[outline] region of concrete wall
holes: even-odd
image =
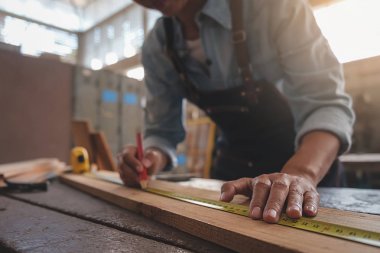
[[[0,50],[0,163],[4,163],[41,157],[56,157],[64,161],[68,160],[71,141],[70,132],[70,124],[72,112],[72,92],[73,66],[61,63],[57,61],[39,58],[26,57],[16,53],[3,50]]]

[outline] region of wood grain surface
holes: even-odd
[[[29,204],[54,211],[83,220],[92,222],[96,225],[100,225],[118,230],[127,233],[136,235],[187,250],[200,253],[207,253],[211,252],[226,253],[232,251],[227,249],[173,228],[169,226],[147,218],[141,215],[109,203],[68,186],[54,179],[50,184],[47,192],[13,193],[7,193],[6,197]],[[123,252],[122,248],[114,252]],[[2,206],[6,209],[0,201],[0,210]],[[23,208],[28,211],[28,205]],[[24,233],[21,229],[17,233]],[[156,252],[161,252],[158,247]],[[7,243],[8,238],[4,238]],[[41,242],[45,238],[40,238]],[[66,243],[71,243],[69,239]],[[18,243],[14,246],[18,248]],[[105,250],[105,252],[110,252],[110,250]],[[0,226],[0,235],[2,230]],[[80,251],[71,251],[75,253]]]
[[[182,248],[170,245],[140,236],[128,233],[112,228],[66,215],[36,206],[34,206],[2,196],[0,196],[0,252],[28,252],[32,253],[68,252],[79,252],[83,253],[104,252],[179,252],[177,253],[194,252]]]
[[[63,182],[127,209],[140,213],[147,217],[169,225],[181,230],[239,252],[359,252],[379,252],[378,248],[322,235],[308,232],[278,225],[268,224],[261,221],[255,221],[248,218],[215,210],[192,204],[186,203],[118,185],[78,175],[65,175],[61,177]],[[316,220],[324,221],[373,231],[380,232],[380,216],[361,214],[333,209],[321,208]],[[218,192],[179,186],[176,184],[158,181],[151,181],[150,187],[173,191],[199,197],[217,200],[219,196]],[[244,198],[238,198],[238,202],[244,201]]]
[[[95,158],[95,160],[97,164],[99,169],[104,170],[117,171],[117,168],[115,162],[114,162],[112,153],[110,149],[106,140],[106,138],[103,132],[98,132],[94,133],[91,133],[91,137],[94,148]]]

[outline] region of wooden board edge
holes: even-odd
[[[217,244],[238,252],[261,252],[265,253],[276,252],[297,252],[293,250],[273,244],[272,244],[240,234],[236,237],[236,233],[225,229],[216,227],[211,224],[205,223],[199,220],[195,220],[181,215],[175,214],[166,210],[155,207],[120,197],[114,195],[108,192],[103,191],[94,187],[85,186],[82,184],[73,180],[68,174],[59,176],[62,182],[103,200],[142,215],[148,218],[167,225],[200,238]],[[231,244],[231,238],[234,238],[233,247]]]
[[[193,235],[239,252],[331,252],[335,250],[349,252],[378,252],[377,248],[365,245],[286,227],[278,225],[269,225],[259,221],[247,221],[246,217],[238,216],[234,216],[234,222],[242,224],[243,228],[229,230],[225,224],[225,220],[232,214],[224,213],[222,221],[219,216],[219,221],[214,219],[215,215],[220,216],[220,211],[216,210],[208,209],[207,213],[203,213],[205,217],[197,215],[203,212],[206,208],[182,202],[179,205],[176,200],[170,199],[163,201],[157,201],[157,198],[163,198],[163,197],[142,192],[135,189],[127,189],[122,186],[107,182],[75,175],[65,175],[61,177],[63,182],[106,201],[143,215],[154,220],[168,225]],[[248,231],[252,231],[251,226],[255,226],[255,237],[245,235]],[[152,199],[155,199],[156,206],[151,205]],[[289,236],[294,237],[293,241],[289,241]],[[308,241],[307,246],[301,237]],[[181,211],[186,212],[186,216],[181,213]],[[276,235],[280,235],[274,240]],[[324,245],[320,244],[324,241]]]

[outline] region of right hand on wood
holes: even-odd
[[[124,148],[122,152],[118,154],[117,158],[118,166],[118,170],[121,178],[125,185],[132,187],[140,187],[139,180],[139,172],[140,174],[145,166],[149,175],[155,174],[164,168],[168,162],[168,156],[163,152],[159,149],[155,148],[149,148],[144,151],[144,157],[142,162],[138,160],[137,155],[137,146],[129,145]]]
[[[311,217],[316,216],[319,204],[319,195],[316,189],[316,185],[309,180],[300,176],[292,175],[284,173],[272,173],[261,175],[255,178],[244,178],[224,183],[221,189],[221,195],[220,200],[227,202],[231,201],[235,195],[240,194],[251,197],[250,210],[249,208],[250,217],[254,219],[262,219],[266,222],[271,223],[278,223],[283,207],[286,206],[286,213],[288,217],[295,219],[301,218],[302,214]]]

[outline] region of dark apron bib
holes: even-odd
[[[223,90],[211,91],[204,91],[198,90],[188,77],[184,66],[174,47],[174,31],[172,18],[166,17],[164,23],[167,43],[166,48],[168,54],[184,84],[185,96],[188,100],[197,105],[206,112],[209,117],[215,122],[221,132],[216,144],[215,153],[212,170],[212,177],[223,180],[232,180],[244,177],[254,177],[265,174],[280,172],[284,165],[294,153],[294,142],[295,138],[294,121],[290,108],[287,101],[274,85],[265,81],[253,81],[251,72],[245,36],[241,36],[242,30],[242,20],[240,10],[242,5],[236,4],[241,1],[234,0],[231,8],[234,36],[235,52],[244,83],[243,85]],[[340,169],[339,162],[336,161],[320,185],[333,186],[339,185],[338,181]]]

